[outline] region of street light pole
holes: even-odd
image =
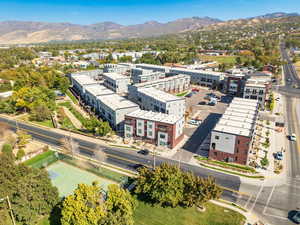
[[[0,201],[4,201],[6,199],[8,203],[10,213],[13,224],[13,225],[17,225],[16,224],[13,212],[11,205],[11,203],[9,197],[10,196],[6,196],[5,198],[0,199]]]

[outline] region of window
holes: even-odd
[[[240,140],[238,140],[237,144],[240,144]]]
[[[246,89],[246,93],[250,93],[250,89]]]
[[[264,90],[259,90],[259,95],[263,95],[264,94]]]
[[[214,152],[214,155],[217,156],[217,153],[219,152]]]
[[[141,134],[142,133],[142,129],[138,129],[138,134]]]
[[[239,160],[238,159],[238,157],[235,157],[235,161]]]
[[[236,153],[240,152],[239,151],[239,149],[237,147]]]
[[[148,136],[152,136],[153,134],[152,130],[151,132],[150,130],[148,133]]]
[[[165,137],[165,134],[160,134],[160,138],[163,139],[165,139],[166,135]]]
[[[219,140],[219,136],[215,136],[215,139],[218,140]]]
[[[261,101],[262,101],[262,97],[258,97],[258,100]]]
[[[130,126],[126,126],[126,131],[131,131],[131,127]]]
[[[212,143],[212,149],[216,149],[216,143]]]
[[[148,124],[148,128],[152,129],[152,124]]]

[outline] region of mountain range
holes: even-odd
[[[222,21],[218,19],[207,17],[192,17],[190,18],[185,18],[179,19],[165,23],[161,23],[156,21],[150,21],[142,24],[130,25],[127,26],[118,24],[113,22],[103,22],[90,25],[82,25],[67,23],[53,23],[43,22],[21,21],[6,21],[0,22],[0,44],[14,44],[39,43],[53,41],[63,41],[86,40],[95,40],[133,38],[156,36],[168,34],[179,33],[201,29],[208,27],[211,25],[222,24],[227,23],[227,21]],[[279,12],[251,18],[247,19],[269,19],[293,16],[300,16],[296,13],[287,13]]]

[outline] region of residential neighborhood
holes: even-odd
[[[0,225],[219,225],[291,225],[300,223],[300,199],[299,195],[300,175],[300,17],[298,5],[289,0],[283,4],[266,0],[249,2],[233,1],[229,4],[223,0],[217,3],[184,1],[179,0],[162,2],[91,2],[79,0],[75,2],[16,2],[0,3],[3,19],[0,25]]]

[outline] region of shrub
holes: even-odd
[[[6,145],[5,143],[2,147],[2,153],[12,153],[12,146],[11,145],[6,143]]]

